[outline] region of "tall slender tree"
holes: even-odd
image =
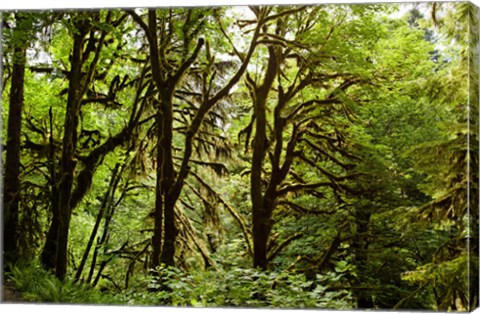
[[[3,206],[4,212],[3,245],[6,263],[14,263],[18,259],[17,250],[19,232],[18,227],[21,186],[20,177],[20,150],[21,140],[22,110],[24,103],[24,96],[25,70],[27,63],[26,51],[29,45],[29,37],[32,31],[31,26],[31,19],[18,11],[14,16],[15,27],[11,42],[13,52],[12,57],[12,73],[9,100],[9,109],[7,139],[7,148],[5,165],[4,190]]]

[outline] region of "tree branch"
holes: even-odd
[[[131,9],[126,9],[128,10],[124,10],[133,18],[134,21],[138,23],[145,33],[149,42],[153,42],[154,40],[154,39],[147,24],[146,24],[138,14]]]
[[[217,193],[202,179],[195,173],[191,171],[191,173],[201,185],[208,189],[210,193],[214,195],[217,199],[227,210],[238,223],[241,229],[244,236],[247,247],[248,252],[250,256],[254,256],[253,255],[252,245],[250,239],[250,232],[242,218],[238,212],[227,202]]]
[[[285,240],[274,249],[267,259],[269,262],[273,260],[281,251],[293,241],[302,237],[303,235],[303,233],[296,233]]]
[[[291,208],[296,211],[303,213],[309,214],[324,215],[322,214],[330,215],[335,213],[337,211],[317,210],[308,209],[304,207],[289,201],[283,200],[277,204],[287,206]]]
[[[318,183],[306,184],[296,184],[287,186],[277,191],[277,196],[282,196],[288,193],[295,192],[303,190],[307,190],[314,189],[321,187],[330,187],[335,188],[335,185],[330,182],[316,182]]]
[[[172,77],[171,79],[173,84],[172,85],[172,86],[176,84],[178,82],[185,72],[191,65],[196,59],[200,50],[206,41],[202,38],[199,38],[196,46],[193,53],[192,54],[180,67]]]

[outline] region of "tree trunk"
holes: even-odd
[[[267,245],[270,234],[271,229],[270,218],[266,215],[264,210],[254,210],[252,219],[254,220],[253,227],[253,235],[254,257],[254,261],[253,265],[255,268],[259,268],[263,270],[267,270],[268,266],[267,253]]]
[[[366,238],[371,215],[368,211],[369,207],[358,207],[355,215],[357,230],[353,238],[352,247],[354,251],[354,263],[356,267],[358,276],[355,280],[355,285],[360,286],[364,285],[369,276],[367,272],[368,260],[368,256],[367,252],[368,246],[368,242]],[[374,306],[371,294],[367,291],[360,289],[354,289],[354,294],[357,301],[357,308],[362,309],[370,309]]]
[[[86,92],[88,85],[93,81],[95,67],[100,57],[100,53],[103,47],[106,31],[102,31],[100,38],[96,39],[93,32],[88,40],[88,45],[85,45],[86,36],[91,30],[92,16],[87,17],[84,13],[79,13],[71,18],[75,23],[76,31],[72,34],[73,42],[72,54],[70,57],[70,69],[68,77],[69,81],[66,111],[64,123],[64,131],[62,145],[62,154],[60,165],[57,199],[55,198],[56,203],[52,207],[58,206],[57,214],[54,210],[54,217],[47,238],[47,243],[45,244],[43,257],[45,257],[47,249],[51,251],[55,251],[55,267],[56,275],[59,279],[63,280],[65,276],[67,267],[67,251],[69,227],[72,210],[72,192],[75,170],[77,162],[75,155],[77,147],[78,133],[78,123],[82,99]],[[82,73],[82,68],[85,61],[87,61],[92,52],[95,56],[90,63],[86,73]]]
[[[79,266],[76,272],[74,279],[75,281],[79,280],[85,265],[92,246],[97,235],[98,230],[100,226],[101,220],[103,219],[106,209],[110,203],[110,199],[113,199],[114,193],[115,193],[117,176],[120,176],[119,171],[120,164],[117,163],[114,168],[112,172],[109,187],[106,192],[102,201],[102,203],[96,218],[96,220],[86,247]]]
[[[6,155],[4,185],[4,235],[3,233],[4,245],[5,263],[15,263],[18,257],[18,228],[19,212],[20,190],[20,141],[22,117],[22,111],[24,99],[24,79],[26,60],[26,48],[18,45],[14,50],[11,88],[9,100],[9,107],[7,149]],[[21,45],[26,46],[22,41]],[[17,14],[16,19],[20,19]]]
[[[228,95],[229,91],[238,81],[246,70],[249,61],[255,49],[256,41],[259,35],[259,26],[255,30],[253,40],[239,70],[225,86],[216,94],[202,103],[189,128],[186,137],[185,151],[181,166],[178,174],[174,173],[173,150],[173,96],[178,83],[191,66],[195,62],[202,47],[205,43],[204,38],[199,38],[195,48],[188,58],[188,44],[184,48],[184,59],[178,68],[166,70],[165,54],[166,46],[159,47],[159,41],[163,45],[171,45],[171,38],[162,33],[163,37],[159,40],[156,11],[153,9],[148,11],[148,24],[132,10],[127,11],[146,33],[148,39],[152,74],[160,98],[160,107],[157,112],[157,143],[156,196],[154,216],[154,232],[152,239],[153,253],[151,267],[154,268],[162,262],[170,266],[174,266],[175,248],[175,242],[177,234],[177,229],[175,225],[175,205],[180,195],[184,184],[184,180],[188,172],[192,148],[193,139],[201,125],[203,118],[214,105],[222,98]],[[185,24],[183,28],[188,29],[189,25]],[[164,234],[162,242],[162,230]],[[173,24],[168,26],[174,28]]]
[[[46,241],[40,257],[41,262],[45,269],[50,270],[55,269],[56,257],[57,237],[59,224],[58,197],[59,197],[58,193],[56,172],[55,159],[55,150],[53,136],[53,114],[52,107],[50,107],[49,115],[50,117],[50,136],[49,140],[50,148],[49,164],[51,191],[51,205],[52,219],[50,227],[48,231]]]
[[[79,91],[81,78],[82,58],[84,39],[84,34],[80,32],[74,35],[74,39],[73,52],[71,60],[71,66],[67,105],[64,128],[63,145],[61,163],[61,176],[58,190],[59,196],[59,224],[57,240],[56,269],[56,276],[62,280],[65,278],[67,266],[67,247],[71,210],[70,206],[75,166],[76,162],[74,155],[77,144],[77,134],[78,118],[80,107],[80,95]]]
[[[102,235],[100,238],[97,238],[97,243],[96,243],[92,259],[88,276],[86,282],[92,284],[94,287],[96,279],[92,282],[93,277],[96,265],[97,265],[97,257],[101,248],[103,247],[103,254],[106,255],[107,249],[108,241],[110,237],[110,230],[109,226],[115,212],[116,204],[119,203],[113,204],[113,195],[107,205],[105,214],[105,218]],[[100,278],[99,277],[102,271],[106,264],[104,264],[104,260],[100,265],[96,278]],[[112,191],[116,190],[119,181],[119,177],[117,177],[113,184]]]
[[[253,143],[252,170],[251,175],[251,189],[252,211],[252,224],[254,255],[254,261],[253,266],[258,267],[264,270],[267,269],[267,244],[269,233],[268,215],[263,207],[263,201],[261,177],[263,161],[265,156],[266,128],[266,120],[265,99],[258,99],[255,110],[256,122],[255,137]]]
[[[265,270],[268,268],[267,250],[267,245],[272,226],[271,217],[273,202],[269,195],[264,197],[262,183],[262,172],[263,164],[267,149],[267,141],[266,130],[267,126],[266,109],[266,104],[269,92],[277,73],[277,56],[273,47],[269,47],[269,60],[263,84],[258,88],[255,87],[256,100],[254,103],[254,110],[256,119],[255,126],[255,136],[253,142],[252,166],[250,179],[252,207],[252,228],[254,256],[253,266]]]
[[[131,138],[134,126],[138,124],[138,119],[133,117],[138,116],[142,113],[132,112],[132,119],[134,122],[123,128],[120,132],[106,140],[103,144],[98,147],[91,152],[86,159],[82,160],[84,168],[78,175],[76,179],[76,188],[73,190],[70,205],[70,211],[74,210],[89,190],[95,173],[100,160],[106,155],[113,151],[117,147],[125,143]],[[47,234],[46,242],[41,254],[41,261],[45,269],[50,270],[55,269],[56,257],[57,239],[59,226],[58,193],[57,182],[54,163],[55,161],[55,155],[53,143],[53,138],[51,138],[50,145],[50,171],[52,190],[51,203],[52,219],[50,227]],[[53,132],[52,127],[50,133],[52,137]]]
[[[162,164],[163,156],[161,146],[161,135],[163,127],[161,111],[157,108],[158,111],[156,115],[157,131],[157,149],[156,172],[156,186],[154,218],[154,229],[152,239],[152,247],[153,253],[151,264],[151,268],[155,269],[156,267],[160,265],[160,258],[162,242],[163,222],[163,204],[162,181]]]
[[[174,215],[174,204],[172,201],[168,200],[165,205],[164,209],[165,219],[165,223],[164,227],[165,231],[163,246],[161,258],[161,262],[168,266],[175,266],[174,260],[175,254],[175,244],[177,233],[177,229],[175,224]]]
[[[171,198],[169,191],[174,184],[174,174],[172,149],[173,141],[173,88],[172,91],[162,97],[163,99],[161,108],[163,117],[163,126],[161,142],[162,160],[162,174],[161,191],[163,195],[164,225],[164,238],[161,256],[161,262],[169,266],[174,266],[175,245],[175,241],[177,233],[175,223],[174,210],[176,199]]]

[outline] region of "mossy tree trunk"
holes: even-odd
[[[64,280],[67,270],[67,254],[68,238],[72,208],[72,199],[77,161],[75,156],[77,152],[79,116],[83,97],[93,79],[96,65],[99,59],[107,33],[104,30],[100,32],[92,27],[92,19],[98,19],[99,15],[80,12],[72,17],[75,30],[72,34],[73,44],[70,60],[70,70],[68,74],[69,81],[68,86],[66,110],[64,122],[64,129],[62,141],[62,150],[58,175],[58,181],[53,183],[57,185],[57,194],[52,196],[52,222],[49,229],[41,259],[46,269],[55,269],[55,273],[58,278]],[[110,22],[110,13],[107,17],[107,22]],[[93,54],[93,58],[89,62],[89,57]],[[87,33],[90,35],[87,40]]]
[[[274,206],[274,200],[271,195],[267,195],[263,193],[262,174],[263,163],[267,152],[268,147],[266,130],[267,128],[266,106],[269,93],[277,73],[278,68],[276,48],[268,46],[269,56],[268,65],[262,86],[254,87],[255,98],[254,105],[254,114],[256,118],[255,125],[255,136],[253,140],[253,144],[252,167],[250,180],[252,207],[252,221],[253,241],[254,257],[253,266],[261,269],[266,270],[268,266],[267,251],[267,244],[270,234],[272,226],[271,218]]]
[[[57,238],[56,271],[56,276],[60,279],[64,279],[67,268],[67,249],[68,237],[71,214],[71,209],[70,205],[76,161],[74,157],[78,136],[77,132],[79,111],[80,111],[80,101],[81,95],[78,89],[82,78],[82,58],[84,42],[87,29],[85,24],[79,27],[79,33],[74,34],[74,38],[73,51],[71,59],[71,64],[69,88],[67,102],[67,107],[64,126],[63,147],[60,168],[61,176],[58,189],[59,197],[59,222]]]
[[[5,263],[15,263],[18,257],[18,238],[19,234],[18,229],[20,196],[21,187],[20,180],[20,152],[21,136],[22,110],[24,102],[24,82],[26,62],[26,43],[24,38],[26,30],[22,28],[23,24],[22,17],[19,13],[14,16],[18,25],[16,31],[20,32],[18,38],[14,39],[12,78],[9,99],[9,110],[7,136],[7,148],[5,166],[6,170],[4,180],[4,198],[3,202],[4,210],[4,230],[3,238]]]

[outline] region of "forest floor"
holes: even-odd
[[[10,282],[4,282],[2,288],[2,293],[1,302],[6,303],[23,303],[24,301],[22,298],[21,294],[16,288],[14,284]]]

